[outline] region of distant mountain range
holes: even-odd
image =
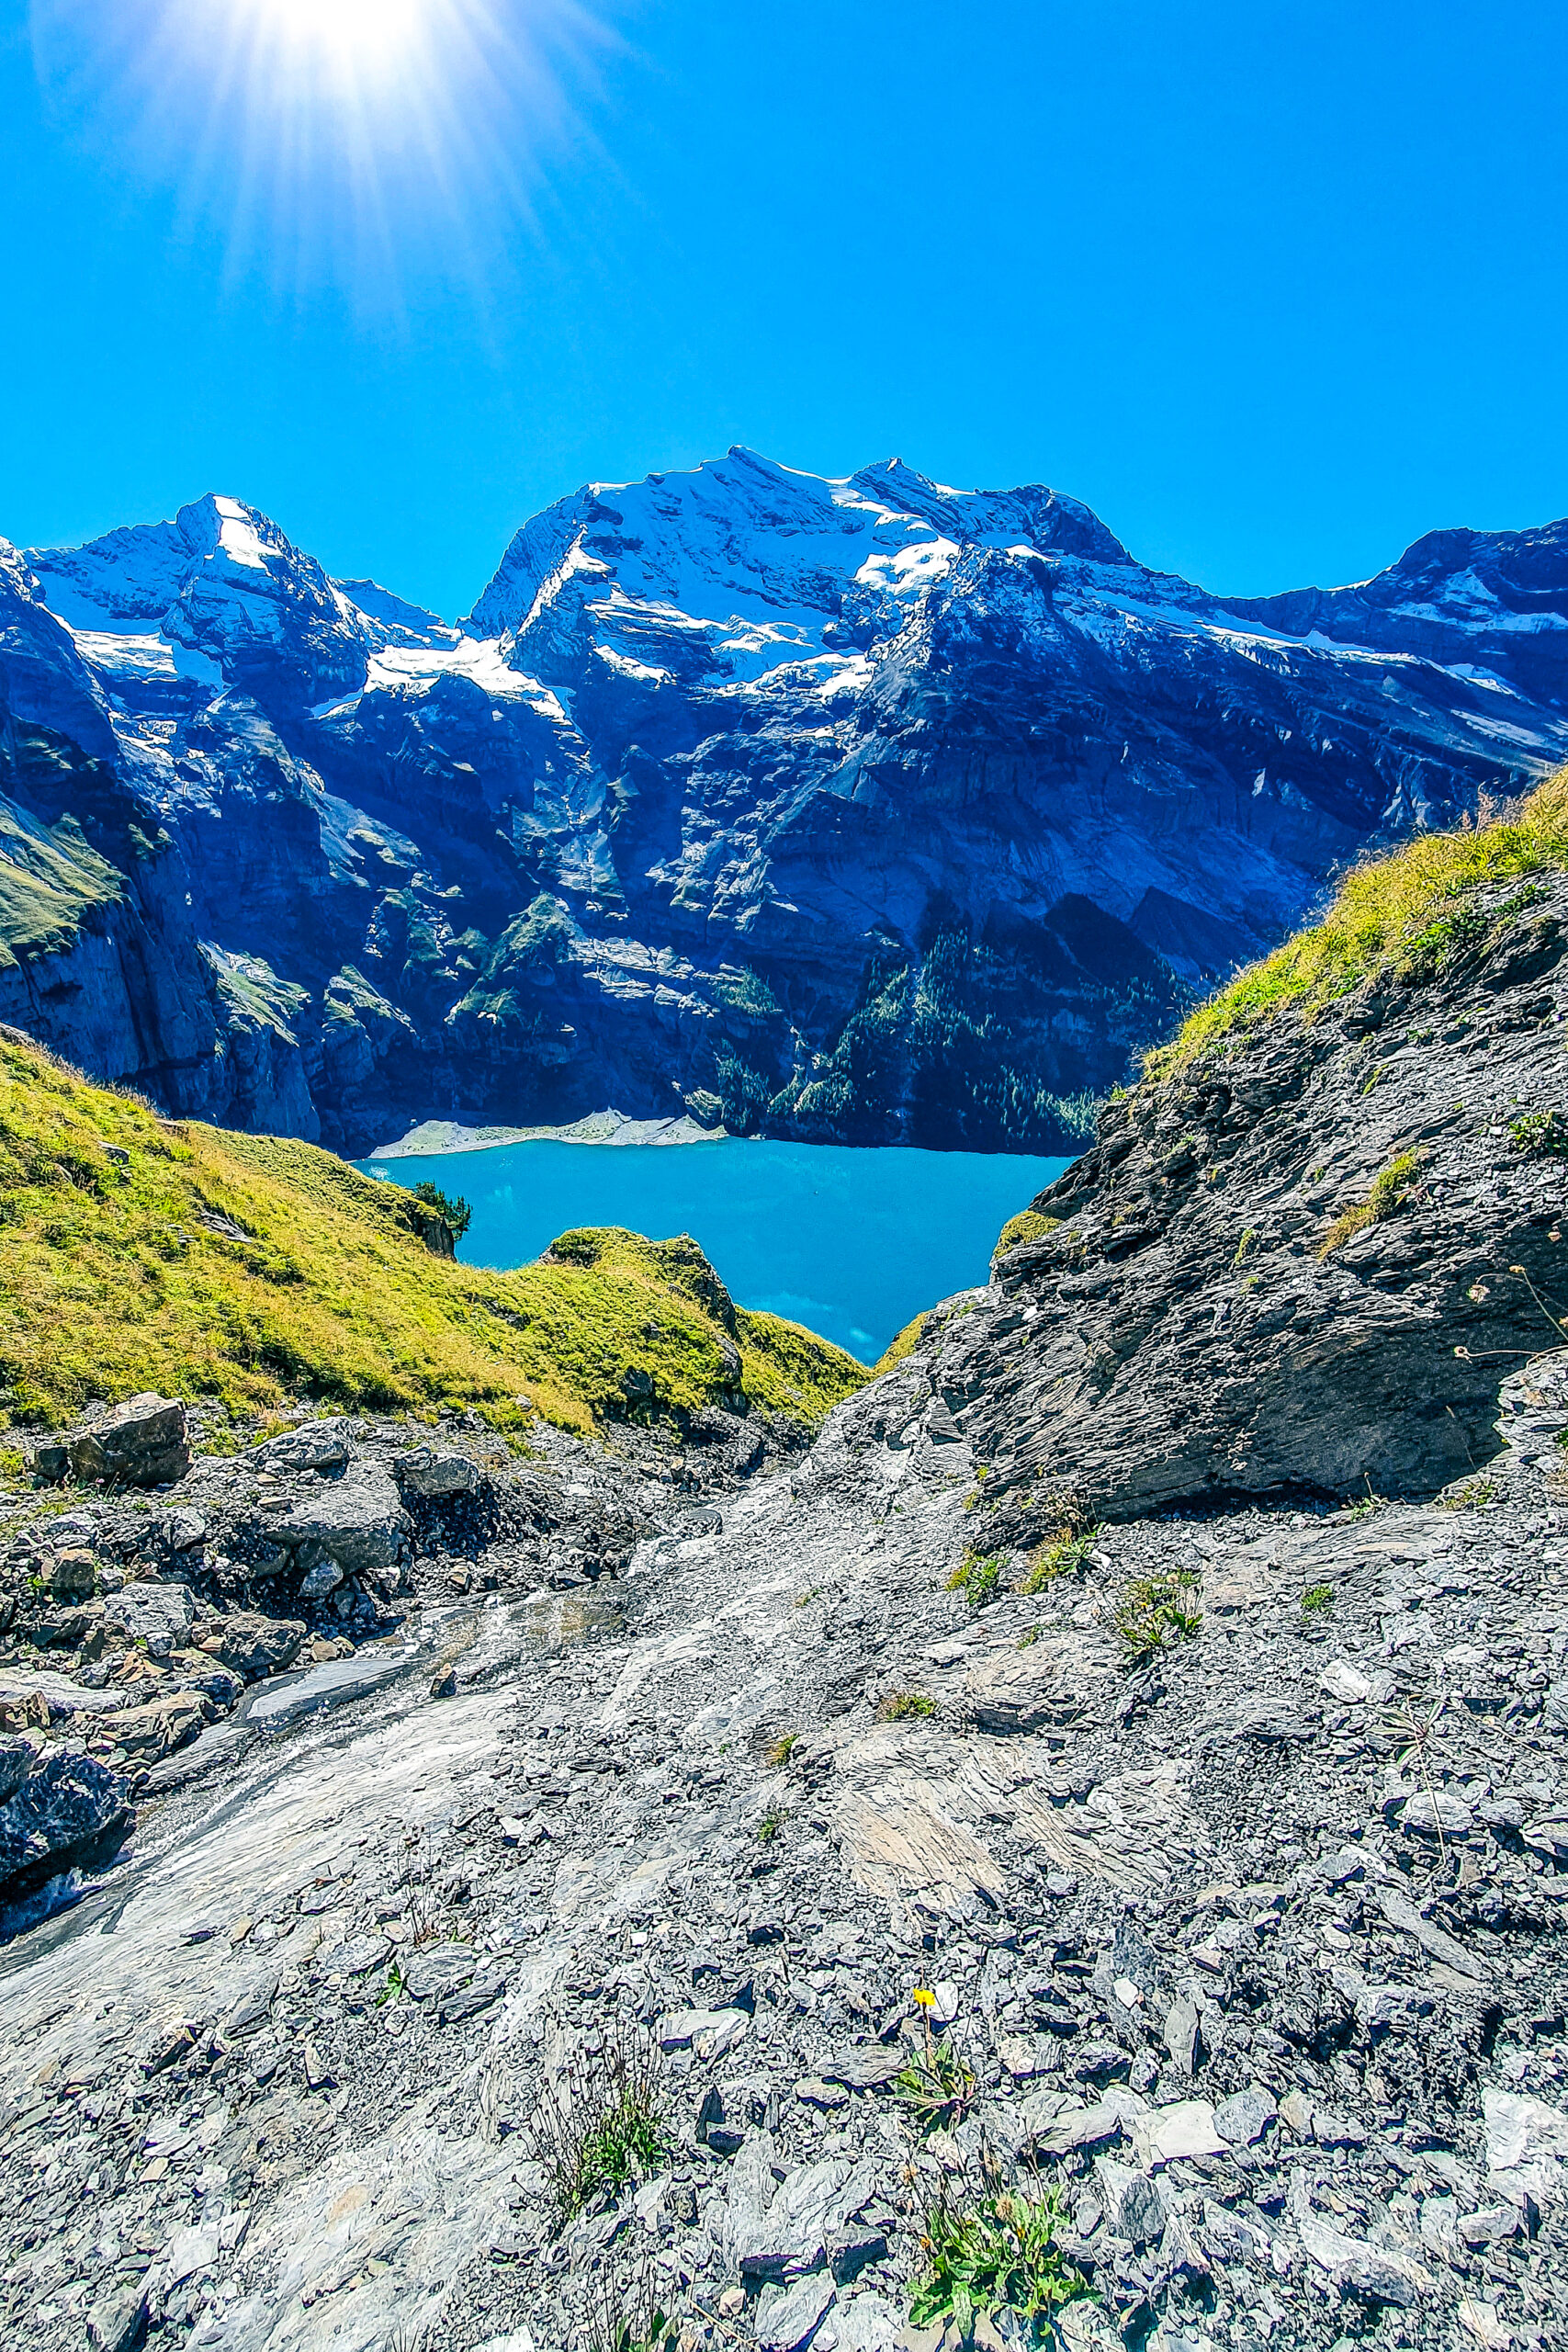
[[[547,1122],[606,1106],[807,1139],[1039,1150],[1077,1147],[1089,1107],[1200,988],[1280,937],[1362,846],[1456,817],[1568,761],[1568,522],[1515,534],[1436,531],[1369,582],[1228,602],[1139,564],[1085,506],[1045,489],[961,493],[893,461],[831,481],[737,450],[693,471],[581,490],[519,530],[471,616],[452,626],[367,581],[333,581],[257,510],[216,495],[72,550],[0,549],[0,1014],[97,1076],[130,1081],[173,1112],[321,1139],[355,1154],[422,1118]]]

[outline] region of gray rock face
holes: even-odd
[[[104,1604],[105,1623],[119,1627],[132,1642],[143,1642],[153,1657],[167,1657],[174,1649],[185,1647],[191,1634],[195,1605],[189,1587],[179,1583],[134,1582],[127,1584],[107,1597]]]
[[[1229,604],[1140,564],[1084,506],[1045,488],[953,493],[896,462],[828,482],[738,449],[696,470],[579,492],[527,523],[460,630],[366,583],[334,584],[262,514],[225,498],[72,550],[0,551],[8,804],[71,869],[74,916],[0,968],[0,1014],[103,1075],[135,1078],[176,1111],[366,1149],[436,1109],[473,1120],[566,1119],[609,1105],[665,1117],[676,1091],[701,1123],[809,1137],[1049,1148],[1082,1139],[1089,1106],[1198,984],[1271,943],[1366,840],[1446,818],[1537,777],[1568,753],[1568,547],[1562,524],[1522,534],[1436,533],[1362,589]]]
[[[1427,1492],[1483,1464],[1496,1449],[1496,1397],[1503,1374],[1551,1340],[1553,1326],[1539,1300],[1559,1282],[1559,1222],[1568,1200],[1562,1159],[1530,1153],[1526,1118],[1556,1111],[1562,1091],[1560,1023],[1568,1008],[1568,882],[1551,875],[1527,891],[1478,893],[1435,969],[1371,982],[1309,1023],[1288,1012],[1107,1109],[1096,1146],[1035,1204],[1061,1223],[999,1261],[997,1287],[941,1326],[917,1361],[931,1411],[954,1411],[989,1473],[985,1496],[1007,1541],[1056,1527],[1068,1513],[1123,1517],[1197,1498],[1286,1488],[1325,1494]],[[853,1426],[877,1410],[874,1390],[850,1408]]]
[[[83,1856],[126,1823],[130,1814],[130,1788],[122,1775],[90,1757],[56,1751],[39,1759],[0,1804],[0,1897],[10,1900],[21,1890]],[[0,1750],[0,1786],[12,1777],[17,1758],[12,1742]]]
[[[185,1476],[191,1463],[185,1405],[146,1392],[107,1410],[81,1435],[39,1445],[34,1452],[34,1468],[40,1478],[58,1481],[67,1477],[141,1487],[175,1482]]]
[[[254,1611],[238,1611],[221,1619],[214,1637],[220,1660],[248,1683],[291,1666],[307,1634],[302,1622],[275,1618]]]
[[[318,1544],[341,1571],[355,1575],[376,1574],[393,1568],[407,1553],[411,1526],[393,1477],[376,1463],[361,1463],[338,1480],[297,1501],[270,1525],[274,1539],[290,1546]],[[320,1589],[331,1590],[330,1581]]]
[[[404,1491],[431,1500],[474,1492],[482,1483],[484,1473],[468,1455],[429,1448],[416,1448],[400,1458],[397,1476]]]

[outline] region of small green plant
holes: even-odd
[[[382,1990],[378,1996],[376,2004],[378,2007],[404,1996],[405,1988],[403,1975],[399,1959],[394,1956],[388,1969]]]
[[[1417,1178],[1417,1160],[1413,1151],[1399,1156],[1378,1174],[1365,1200],[1344,1210],[1330,1227],[1316,1253],[1320,1261],[1373,1224],[1388,1220],[1402,1210]]]
[[[800,1737],[798,1731],[791,1730],[775,1738],[766,1750],[765,1761],[771,1769],[779,1770],[787,1765]]]
[[[540,2165],[562,2221],[573,2220],[603,2194],[617,2194],[635,2179],[651,2177],[665,2160],[671,2148],[656,2046],[643,2034],[634,2030],[609,2034],[596,2052],[573,2052],[559,2079],[542,2092],[526,2131],[525,2143],[534,2160]]]
[[[822,1597],[823,1588],[814,1587],[795,1597],[793,1605],[797,1609],[804,1609]]]
[[[1019,1639],[1015,1646],[1019,1650],[1025,1650],[1034,1645],[1039,1640],[1041,1628],[1037,1625],[1029,1627]]]
[[[1516,1151],[1529,1158],[1568,1157],[1568,1117],[1553,1108],[1547,1112],[1524,1114],[1513,1122],[1508,1129],[1510,1143]]]
[[[1061,1576],[1080,1574],[1102,1532],[1095,1526],[1077,1534],[1065,1526],[1037,1549],[1020,1589],[1024,1594],[1036,1594]]]
[[[1181,1566],[1147,1577],[1133,1579],[1124,1588],[1111,1611],[1111,1623],[1122,1642],[1128,1663],[1140,1663],[1167,1645],[1195,1637],[1201,1629],[1201,1614],[1191,1604],[1190,1595],[1200,1581],[1197,1569],[1190,1566]]]
[[[665,2313],[656,2297],[650,2268],[644,2263],[636,2286],[629,2294],[617,2292],[606,2271],[597,2272],[592,2292],[592,2305],[588,2317],[584,2352],[675,2352],[680,2338],[677,2322]]]
[[[981,1554],[975,1546],[968,1546],[960,1563],[946,1580],[946,1589],[964,1593],[971,1608],[976,1611],[985,1606],[996,1597],[998,1589],[1002,1561],[1000,1555]]]
[[[964,2116],[976,2093],[976,2077],[954,2046],[932,2034],[930,2017],[935,1997],[928,1988],[918,1988],[912,1996],[919,2010],[923,2032],[923,2048],[898,2073],[892,2086],[922,2134],[953,2128]]]
[[[1251,1250],[1258,1245],[1258,1236],[1256,1228],[1248,1226],[1242,1233],[1238,1240],[1233,1261],[1233,1266],[1239,1266]]]
[[[770,1806],[759,1822],[757,1835],[759,1842],[764,1845],[771,1844],[778,1838],[787,1819],[787,1814],[779,1806]]]
[[[1066,2219],[1060,2197],[1054,2188],[1034,2199],[1011,2191],[992,2189],[972,2205],[957,2205],[945,2191],[926,2215],[920,2241],[926,2267],[915,2286],[910,2307],[910,2321],[919,2328],[951,2320],[968,2342],[977,2319],[1007,2311],[1029,2327],[1031,2342],[1054,2312],[1088,2292],[1087,2282],[1057,2246]]]
[[[929,1717],[936,1713],[936,1701],[928,1694],[916,1690],[897,1690],[885,1697],[876,1710],[877,1720],[890,1723],[915,1717]]]
[[[1495,1482],[1488,1476],[1479,1475],[1466,1481],[1442,1498],[1441,1507],[1450,1512],[1483,1509],[1495,1499],[1498,1492]],[[1559,1442],[1568,1435],[1566,1431],[1559,1433]]]
[[[1326,1583],[1316,1583],[1307,1588],[1302,1595],[1301,1607],[1304,1615],[1325,1612],[1333,1608],[1335,1597],[1333,1587]]]

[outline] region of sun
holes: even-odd
[[[36,74],[62,119],[89,131],[121,169],[164,179],[177,189],[182,237],[209,220],[220,229],[225,283],[264,275],[275,291],[305,300],[329,282],[379,315],[399,308],[404,274],[462,275],[482,304],[516,241],[536,234],[534,197],[558,162],[587,140],[581,109],[596,92],[599,60],[618,49],[611,17],[644,0],[26,0]]]
[[[440,0],[231,0],[243,40],[253,54],[272,47],[296,61],[328,60],[363,78],[403,68],[423,38],[432,32]]]

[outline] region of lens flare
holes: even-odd
[[[182,234],[216,220],[223,233],[231,280],[261,276],[302,294],[328,284],[377,309],[398,300],[400,278],[435,268],[483,288],[507,262],[508,246],[533,224],[536,197],[564,153],[593,146],[583,122],[603,59],[619,45],[604,12],[621,0],[29,0],[37,75],[69,136],[91,136],[111,165],[137,180],[160,180],[176,190]]]

